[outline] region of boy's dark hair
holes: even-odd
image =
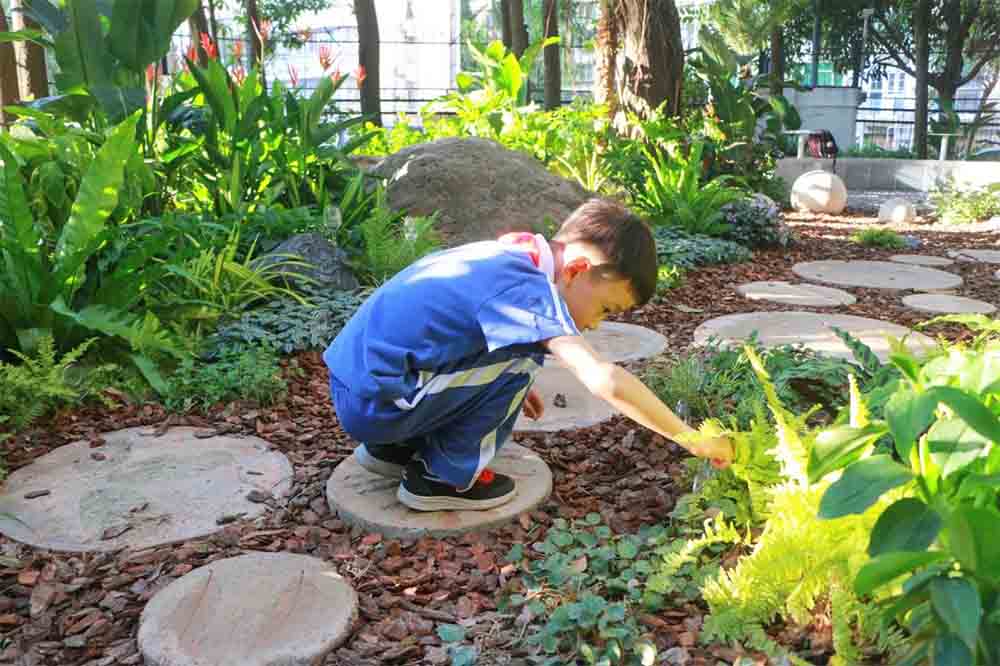
[[[649,227],[643,220],[619,203],[608,199],[592,198],[580,206],[568,217],[552,240],[565,243],[580,242],[589,244],[601,252],[608,260],[607,268],[613,270],[617,279],[626,279],[631,283],[637,305],[643,305],[655,294],[658,270],[658,261],[655,240]]]

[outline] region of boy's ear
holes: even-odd
[[[579,255],[567,263],[563,265],[563,270],[571,280],[587,272],[592,268],[592,264],[588,258]]]

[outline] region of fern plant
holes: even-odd
[[[374,210],[360,225],[360,231],[363,241],[364,252],[359,259],[359,272],[364,282],[376,286],[387,280],[418,259],[439,247],[438,237],[434,230],[435,217],[405,217],[391,209],[386,204],[384,190],[380,189]]]
[[[742,190],[732,186],[733,179],[729,176],[720,176],[703,183],[703,164],[704,142],[693,142],[685,155],[680,145],[676,143],[671,144],[665,149],[658,147],[642,149],[649,170],[642,188],[632,193],[635,206],[655,223],[679,227],[691,233],[717,236],[730,228],[725,221],[723,207],[744,197]]]
[[[89,398],[103,399],[101,393],[110,383],[112,373],[116,370],[116,366],[109,364],[83,369],[75,367],[97,340],[93,337],[62,356],[58,355],[53,338],[47,335],[39,340],[34,354],[28,355],[15,350],[10,351],[22,362],[18,364],[0,363],[0,411],[15,430],[23,429],[45,414],[61,406],[78,404]]]

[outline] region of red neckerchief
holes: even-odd
[[[511,232],[500,237],[498,241],[502,243],[515,246],[519,249],[527,253],[536,267],[540,267],[540,252],[537,246],[535,235],[530,232]]]

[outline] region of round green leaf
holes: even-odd
[[[979,627],[982,616],[982,610],[979,593],[969,579],[940,577],[933,580],[930,585],[931,600],[936,613],[952,632],[960,638],[970,650],[975,650],[979,633]]]
[[[938,551],[930,552],[892,552],[881,555],[873,559],[862,568],[855,579],[854,586],[856,594],[863,596],[901,576],[914,570],[940,560],[946,559],[946,554]]]
[[[899,551],[910,551],[923,552],[934,542],[940,530],[942,521],[939,515],[921,500],[916,498],[903,498],[892,505],[881,514],[872,531],[868,551],[869,556],[876,557],[885,553]]]
[[[905,461],[909,459],[910,450],[918,438],[930,425],[933,420],[938,401],[932,392],[917,393],[911,390],[902,390],[894,394],[885,407],[885,417],[895,442],[896,449],[901,459]]]
[[[964,569],[989,580],[995,584],[1000,583],[1000,540],[996,535],[1000,522],[1000,512],[994,509],[963,507],[954,512],[948,521],[949,541],[952,551]]]
[[[862,513],[876,502],[886,491],[909,482],[913,477],[910,470],[896,462],[889,455],[875,455],[855,463],[848,467],[840,478],[829,487],[821,500],[819,514],[820,518],[829,519]]]

